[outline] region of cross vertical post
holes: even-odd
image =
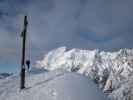
[[[26,40],[27,28],[28,24],[27,17],[26,15],[24,18],[24,28],[21,34],[22,40],[22,53],[21,66],[20,79],[20,89],[24,89],[25,87],[25,56],[26,44]]]

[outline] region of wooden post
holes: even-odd
[[[24,28],[21,35],[22,39],[22,55],[21,64],[21,68],[20,79],[21,77],[20,82],[20,89],[24,89],[25,87],[25,54],[26,44],[26,40],[27,26],[28,24],[27,17],[26,15],[24,18]]]

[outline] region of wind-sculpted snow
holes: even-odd
[[[19,76],[15,76],[8,78],[10,79],[3,80],[3,82],[0,82],[0,100],[107,100],[106,96],[102,93],[98,87],[92,81],[86,77],[82,75],[74,73],[70,73],[65,71],[59,70],[55,70],[57,71],[47,72],[43,72],[45,71],[38,73],[38,72],[35,74],[33,73],[29,75],[26,75],[26,87],[24,90],[20,91],[19,88]]]
[[[61,69],[59,68],[64,69],[72,72],[76,72],[82,74],[83,74],[91,78],[94,82],[98,84],[98,86],[102,89],[104,93],[108,95],[108,97],[112,99],[113,100],[133,100],[133,56],[133,49],[121,49],[120,51],[114,52],[107,52],[96,50],[86,50],[74,49],[67,51],[65,46],[60,48],[56,49],[48,53],[41,61],[37,61],[35,68],[42,68],[52,71],[50,70]]]

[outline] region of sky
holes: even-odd
[[[132,11],[133,7],[133,0],[0,0],[0,58],[0,72],[14,72],[19,71],[20,68],[22,40],[20,34],[23,28],[23,19],[25,15],[27,15],[29,24],[28,23],[27,44],[27,59],[30,58],[33,65],[36,60],[40,59],[49,51],[53,49],[61,46],[65,46],[69,49],[73,48],[94,49],[98,49],[108,51],[114,51],[118,50],[122,48],[132,48],[133,38],[133,15]]]

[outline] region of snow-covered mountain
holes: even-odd
[[[67,50],[66,47],[62,47],[51,51],[46,55],[45,55],[43,59],[39,61],[37,61],[34,67],[31,71],[32,72],[26,73],[26,88],[20,92],[19,87],[20,82],[19,75],[15,74],[3,79],[0,79],[0,100],[107,100],[106,95],[105,97],[104,93],[112,100],[133,100],[133,49],[121,49],[120,51],[114,52],[107,52],[96,50],[85,50],[77,49]]]
[[[5,73],[0,73],[0,79],[3,79],[12,75],[13,74]]]
[[[51,71],[58,69],[63,69],[72,72],[76,72],[84,75],[91,78],[103,91],[107,96],[113,100],[133,100],[133,56],[133,49],[121,49],[120,51],[114,52],[107,52],[96,50],[87,50],[75,49],[69,50],[67,51],[66,47],[61,47],[54,50],[53,50],[43,57],[45,58],[41,60],[36,62],[36,64],[34,67],[38,69],[45,69]]]

